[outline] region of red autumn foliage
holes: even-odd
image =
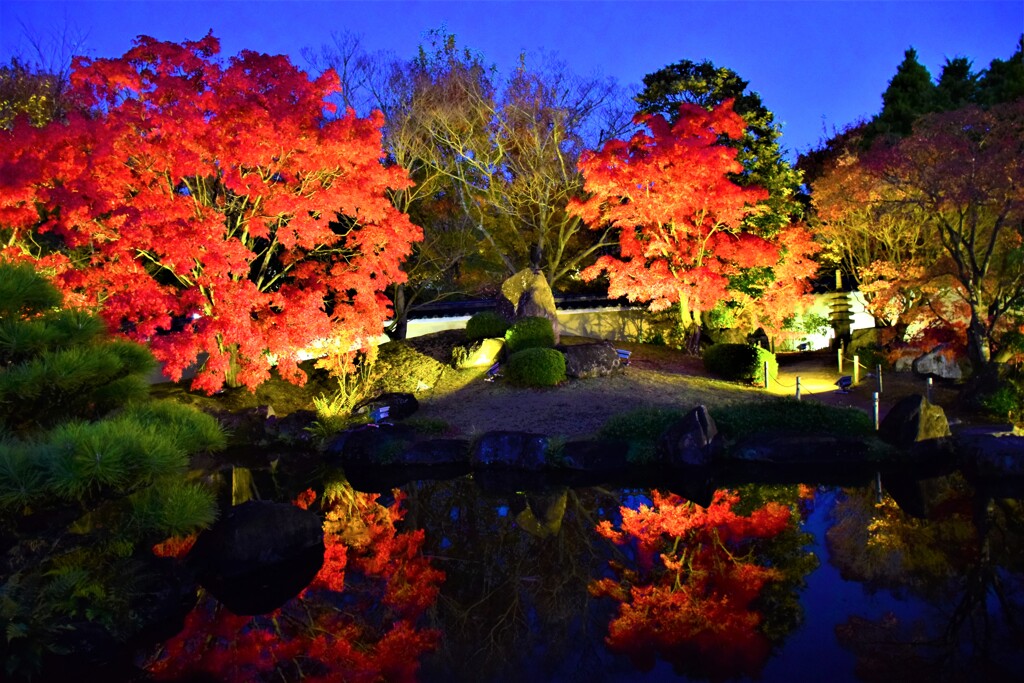
[[[375,495],[358,493],[348,489],[325,505],[325,558],[320,572],[301,594],[271,614],[257,617],[236,617],[208,597],[187,618],[184,630],[165,644],[161,653],[147,668],[157,680],[175,680],[206,675],[225,682],[295,680],[326,683],[330,681],[415,681],[421,655],[436,647],[441,634],[416,626],[426,611],[436,600],[445,576],[420,555],[424,532],[396,532],[395,525],[403,516],[400,497],[389,509],[375,503]],[[312,505],[316,495],[311,490],[300,495],[295,504]]]
[[[612,651],[629,656],[637,667],[650,670],[659,656],[672,663],[677,670],[717,680],[743,675],[755,677],[768,659],[770,643],[758,628],[763,618],[753,605],[766,583],[781,578],[779,571],[756,563],[756,541],[779,535],[792,521],[789,507],[771,502],[744,516],[732,510],[740,499],[734,492],[718,491],[706,510],[676,495],[652,492],[653,505],[621,509],[622,521],[619,530],[606,521],[600,524],[597,531],[617,544],[635,548],[636,569],[612,564],[617,578],[604,578],[590,584],[592,595],[610,597],[620,603],[618,614],[610,624],[606,643]]]
[[[30,259],[55,276],[70,303],[98,307],[112,329],[148,344],[173,381],[204,353],[206,361],[192,386],[213,393],[230,377],[251,389],[267,379],[273,361],[284,378],[301,384],[306,377],[298,368],[299,352],[317,340],[338,339],[343,352],[380,334],[391,305],[383,293],[388,284],[405,280],[400,265],[422,232],[390,204],[386,190],[408,187],[411,181],[401,168],[381,165],[381,113],[360,120],[351,110],[336,117],[328,99],[340,86],[332,70],[312,81],[286,58],[245,51],[226,62],[217,58],[219,43],[211,34],[199,41],[172,44],[141,36],[125,55],[116,59],[75,58],[71,79],[72,97],[90,107],[40,129],[20,124],[0,133],[0,227],[10,231],[5,257]]]
[[[728,175],[742,171],[733,148],[719,143],[722,136],[735,138],[742,134],[745,124],[728,101],[710,111],[696,105],[682,104],[678,121],[671,128],[661,115],[641,115],[635,120],[649,128],[634,135],[629,141],[611,140],[598,152],[584,152],[579,163],[590,198],[570,205],[570,209],[594,229],[609,225],[619,230],[619,257],[604,255],[582,275],[590,280],[605,272],[609,279],[609,296],[649,302],[653,312],[678,303],[683,317],[712,309],[718,302],[730,299],[730,278],[752,268],[772,268],[786,262],[784,250],[792,254],[786,289],[807,276],[808,255],[817,250],[801,228],[791,228],[786,245],[743,230],[740,222],[768,195],[762,188],[738,186]]]

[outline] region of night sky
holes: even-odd
[[[212,29],[227,56],[244,49],[287,54],[302,68],[310,68],[299,51],[329,42],[332,32],[348,31],[360,36],[369,51],[386,50],[401,58],[413,57],[427,30],[445,26],[460,42],[506,70],[521,52],[555,51],[577,74],[612,76],[637,92],[643,76],[680,59],[709,60],[730,68],[750,82],[783,127],[782,143],[790,153],[804,151],[821,139],[824,133],[879,112],[882,94],[908,46],[916,47],[922,62],[936,77],[946,57],[967,56],[979,71],[995,57],[1008,59],[1024,29],[1024,1],[916,2],[728,2],[285,2],[145,1],[129,2],[0,0],[0,57],[5,63],[12,55],[32,56],[27,34],[48,43],[62,30],[84,39],[82,52],[95,58],[120,56],[139,33],[170,41],[198,39]]]

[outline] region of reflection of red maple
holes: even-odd
[[[184,630],[168,642],[149,672],[164,681],[207,674],[223,681],[302,680],[306,683],[337,681],[415,681],[421,655],[437,646],[438,632],[418,629],[415,624],[435,601],[444,575],[419,554],[423,541],[423,531],[397,533],[394,524],[402,518],[400,499],[387,509],[374,502],[375,496],[350,491],[325,505],[325,559],[319,574],[299,596],[271,614],[258,617],[236,617],[208,598],[187,617]],[[301,508],[310,505],[315,497],[307,490],[296,502]]]
[[[639,668],[650,669],[659,655],[689,673],[720,680],[739,675],[755,676],[767,659],[771,644],[758,628],[763,616],[751,606],[767,582],[781,578],[779,571],[755,563],[756,541],[779,535],[792,521],[790,508],[771,502],[743,517],[732,510],[740,498],[734,492],[718,491],[706,510],[673,494],[665,495],[653,491],[653,506],[642,506],[637,510],[622,507],[622,527],[616,531],[608,521],[600,523],[597,531],[617,544],[635,546],[637,570],[612,565],[618,576],[594,581],[590,587],[592,595],[610,597],[620,602],[618,615],[610,624],[606,642],[611,650],[629,656]]]

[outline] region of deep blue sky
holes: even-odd
[[[993,59],[1010,57],[1024,28],[1024,0],[921,1],[687,2],[562,2],[388,2],[384,1],[292,2],[145,1],[125,2],[34,0],[0,0],[0,60],[26,51],[25,31],[42,38],[65,27],[85,36],[83,53],[95,57],[120,56],[140,33],[171,41],[199,38],[212,28],[227,56],[244,49],[292,55],[294,63],[307,68],[299,50],[329,42],[332,30],[360,34],[368,50],[389,50],[401,57],[412,57],[427,30],[445,25],[463,45],[479,52],[503,69],[511,66],[519,52],[554,51],[577,73],[611,75],[625,85],[640,85],[643,76],[680,59],[710,60],[745,77],[783,126],[783,145],[792,152],[804,151],[821,139],[823,130],[843,126],[880,110],[882,93],[909,45],[915,47],[923,64],[936,76],[946,57],[967,56],[979,70]]]

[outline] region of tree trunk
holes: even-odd
[[[408,307],[406,302],[405,289],[404,283],[396,286],[395,291],[395,295],[393,304],[394,318],[393,322],[385,332],[390,340],[397,341],[406,339],[408,320]]]
[[[973,374],[979,374],[991,361],[991,351],[988,338],[988,330],[984,321],[988,317],[983,315],[973,303],[971,309],[971,319],[967,331],[967,353]]]

